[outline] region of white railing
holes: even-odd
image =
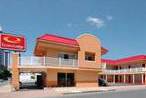
[[[78,65],[78,60],[76,59],[68,59],[60,58],[46,57],[40,57],[30,56],[32,57],[28,56],[30,57],[20,57],[19,60],[20,61],[19,65],[22,66],[28,66],[26,65],[30,66],[28,65],[38,66],[36,65],[41,66],[53,66],[57,67],[58,66],[73,67],[77,67]]]
[[[101,72],[108,74],[116,74],[129,73],[136,73],[145,72],[146,70],[146,68],[140,67],[139,68],[135,68],[125,69],[114,70],[110,69],[103,69],[103,71]]]

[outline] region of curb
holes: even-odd
[[[88,93],[101,92],[114,91],[116,91],[116,89],[112,89],[108,90],[102,90],[96,91],[98,90],[88,91],[76,91],[65,93],[62,94],[66,95],[71,94],[75,94]]]

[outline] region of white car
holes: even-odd
[[[21,73],[19,79],[20,77],[20,86],[35,86],[36,84],[37,79],[37,75],[39,75],[39,73]]]

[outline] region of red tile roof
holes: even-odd
[[[38,39],[43,40],[50,41],[58,43],[63,44],[70,46],[80,47],[79,46],[79,45],[76,39],[68,38],[55,35],[51,34],[45,34],[37,38]],[[108,50],[102,47],[101,46],[102,50],[102,54],[106,54],[108,51]]]
[[[102,59],[102,62],[104,62],[110,65],[114,65],[123,64],[125,63],[139,61],[146,60],[146,55],[135,55],[137,56],[126,57],[128,58],[123,58],[115,60],[107,59]]]
[[[38,39],[49,41],[56,42],[56,43],[65,44],[71,46],[77,46],[78,47],[79,46],[77,41],[74,39],[62,37],[50,34],[46,34],[44,35],[39,37]]]

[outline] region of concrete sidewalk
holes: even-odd
[[[12,88],[10,84],[8,84],[6,85],[0,86],[0,93],[7,93],[12,91]]]
[[[53,89],[46,89],[48,90],[40,89],[36,90],[32,89],[30,90],[26,89],[28,90],[22,90],[13,92],[3,93],[0,92],[0,96],[1,94],[0,98],[37,98],[35,97],[39,98],[44,97],[59,96],[62,96],[62,94],[54,91]]]
[[[88,88],[90,87],[86,88],[88,87],[83,88],[71,87],[67,88],[69,87],[62,87],[58,88],[53,88],[53,90],[62,94],[68,94],[77,93],[90,92],[95,92],[99,91],[99,88],[95,87],[92,87]]]
[[[127,86],[116,86],[102,87],[97,88],[99,87],[86,87],[82,88],[72,87],[67,87],[53,88],[53,90],[59,93],[64,94],[80,93],[95,92],[99,92],[114,91],[120,91],[133,90],[142,89],[146,88],[146,86],[144,85],[131,85]]]

